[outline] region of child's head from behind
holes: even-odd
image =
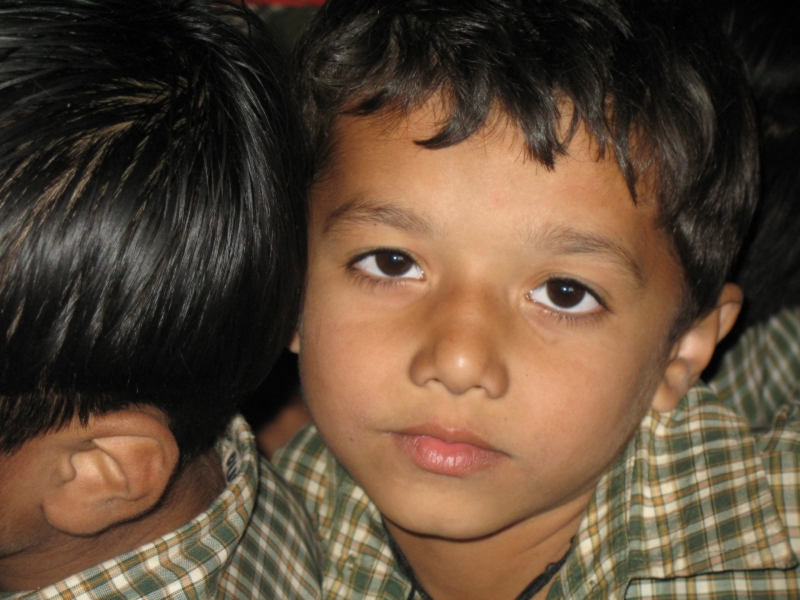
[[[319,162],[311,193],[310,268],[298,348],[305,398],[324,438],[392,524],[428,536],[477,539],[552,510],[553,519],[570,520],[649,409],[670,410],[696,379],[737,312],[738,292],[724,283],[752,213],[756,173],[752,115],[742,77],[724,40],[683,3],[494,2],[332,2],[322,10],[300,49],[300,100]]]
[[[135,439],[138,422],[173,438],[167,453],[172,470],[210,448],[237,408],[238,400],[261,381],[289,333],[282,322],[291,320],[304,261],[304,238],[294,224],[303,222],[302,165],[285,142],[297,133],[283,100],[277,54],[238,33],[229,18],[250,18],[238,10],[196,2],[92,0],[77,2],[18,2],[0,8],[0,313],[0,460],[10,460],[37,439],[102,424],[119,439]]]

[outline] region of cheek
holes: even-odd
[[[551,440],[539,448],[543,455],[533,456],[531,460],[553,460],[565,468],[574,463],[603,467],[616,456],[636,429],[648,408],[659,381],[660,356],[648,345],[631,334],[626,337],[630,344],[615,344],[606,336],[598,336],[597,343],[566,344],[551,354],[539,353],[539,360],[517,370],[525,376],[516,380],[522,382],[519,422],[543,433]]]
[[[323,307],[315,303],[312,296],[304,311],[301,344],[299,356],[303,396],[312,419],[326,443],[349,472],[355,476],[362,474],[365,469],[385,471],[387,466],[382,463],[382,454],[374,450],[375,434],[390,418],[393,405],[387,392],[390,367],[382,354],[383,346],[370,328],[358,322],[356,310],[340,310],[328,303]]]
[[[642,355],[635,357],[629,357],[628,368],[622,368],[614,375],[606,377],[609,383],[605,389],[606,396],[604,402],[598,403],[596,414],[597,422],[603,425],[603,429],[596,432],[599,440],[608,435],[608,443],[619,452],[634,433],[650,406],[660,378],[656,360],[642,360]]]
[[[390,358],[382,341],[387,336],[382,331],[359,318],[357,309],[338,306],[332,302],[318,302],[318,297],[310,296],[306,302],[302,323],[299,359],[303,394],[311,414],[321,431],[330,430],[336,435],[356,429],[370,418],[380,404],[379,392],[385,388],[390,371],[398,365],[389,363]]]

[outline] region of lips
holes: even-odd
[[[391,434],[393,441],[403,453],[407,455],[416,466],[431,473],[454,477],[463,477],[491,467],[505,458],[506,454],[492,448],[482,440],[467,432],[445,430],[437,431],[427,428],[400,432]]]

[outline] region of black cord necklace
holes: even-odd
[[[418,594],[423,600],[433,600],[429,594],[424,590],[417,580],[412,568],[391,534],[384,524],[390,547],[401,571],[406,578],[411,582],[412,588],[406,600],[412,600]],[[532,580],[530,584],[517,596],[516,600],[529,600],[546,586],[565,563],[572,549],[574,538],[572,538],[569,549],[559,561],[549,564],[542,573]]]

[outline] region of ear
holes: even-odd
[[[668,412],[674,409],[689,390],[698,380],[702,372],[710,362],[717,344],[726,336],[733,326],[740,311],[743,300],[743,293],[737,285],[728,282],[723,288],[714,309],[696,321],[690,328],[674,345],[662,380],[652,402],[652,408],[660,412]]]
[[[288,347],[290,351],[298,355],[300,351],[300,338],[299,327],[294,333]]]
[[[74,426],[64,432],[65,443],[59,452],[53,480],[43,500],[42,506],[45,518],[54,528],[71,535],[89,535],[98,533],[114,525],[140,516],[154,507],[163,495],[179,462],[179,450],[171,431],[154,415],[134,410],[123,410],[91,418],[87,426]]]

